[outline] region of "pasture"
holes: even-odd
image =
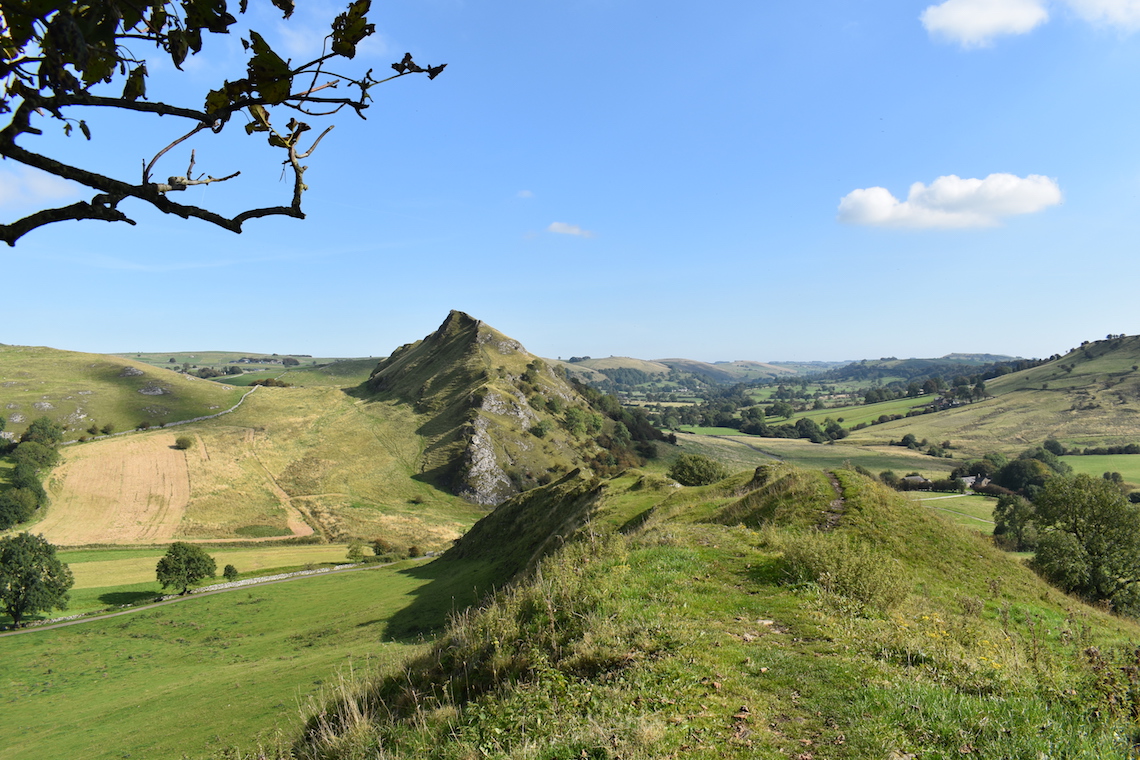
[[[909,492],[908,495],[912,500],[926,508],[936,511],[953,523],[976,530],[987,535],[993,535],[993,509],[997,502],[996,498],[976,494],[954,495],[941,493]]]
[[[1125,483],[1133,489],[1140,489],[1140,455],[1122,455],[1113,455],[1063,456],[1062,460],[1073,468],[1074,472],[1087,474],[1097,477],[1102,477],[1105,472],[1119,472],[1123,478]]]
[[[876,474],[888,468],[900,474],[917,471],[929,477],[945,477],[956,465],[955,460],[931,457],[902,447],[851,445],[845,441],[834,444],[816,444],[800,439],[779,439],[742,435],[733,430],[732,435],[720,436],[679,433],[678,440],[681,453],[699,453],[720,460],[731,468],[741,469],[777,459],[801,466],[816,469],[833,469],[859,465]]]
[[[409,564],[248,588],[65,628],[0,637],[0,679],[5,684],[0,732],[0,758],[161,758],[198,757],[237,746],[245,753],[299,728],[304,703],[355,670],[371,670],[395,663],[422,646],[417,639],[395,639],[387,621],[416,605],[408,626],[438,626],[453,604],[452,591],[433,591],[429,585],[438,573],[431,566]]]

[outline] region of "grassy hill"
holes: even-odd
[[[657,476],[635,472],[593,488],[572,489],[570,514],[587,507],[591,520],[560,548],[557,540],[536,568],[482,607],[459,615],[425,653],[333,690],[292,745],[278,751],[302,758],[453,758],[481,756],[570,758],[753,757],[1128,757],[1131,750],[1131,712],[1136,700],[1127,677],[1140,627],[1063,596],[979,536],[849,470],[807,471],[774,464],[705,488],[679,488]],[[463,557],[444,558],[453,571],[486,555],[509,553],[518,533],[485,532],[478,542],[474,533]],[[559,483],[547,501],[528,493],[534,520],[560,508]]]
[[[885,443],[909,433],[934,441],[950,440],[966,454],[979,454],[988,451],[1016,451],[1054,437],[1070,448],[1134,443],[1140,441],[1140,369],[1140,335],[1090,343],[1044,364],[985,382],[990,399],[939,412],[887,423],[853,433],[849,441],[863,443]]]
[[[413,344],[402,346],[377,365],[366,385],[371,401],[397,401],[407,405],[424,418],[417,431],[425,441],[419,465],[421,478],[448,488],[478,504],[497,504],[515,494],[587,464],[587,458],[599,451],[585,424],[578,431],[568,417],[574,409],[600,433],[606,423],[589,409],[586,400],[543,360],[528,353],[521,344],[468,315],[453,311],[435,333]]]
[[[45,415],[67,427],[66,439],[75,440],[93,424],[99,427],[109,424],[119,431],[130,429],[143,422],[155,425],[212,414],[232,406],[242,395],[239,389],[148,366],[132,360],[102,355],[57,350],[49,348],[0,345],[0,411],[7,419],[6,432],[18,437],[32,420]]]

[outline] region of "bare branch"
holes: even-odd
[[[69,206],[38,211],[11,224],[0,225],[0,240],[13,247],[22,236],[39,227],[62,221],[73,220],[102,220],[110,222],[120,221],[133,225],[137,224],[116,208],[84,202],[79,202]]]
[[[164,193],[184,190],[188,187],[198,185],[207,185],[216,182],[220,182],[235,178],[242,173],[239,171],[225,177],[215,178],[211,176],[204,179],[193,180],[188,177],[169,177],[166,184],[159,183],[151,185],[157,192]]]
[[[169,145],[162,149],[143,170],[142,181],[144,185],[149,182],[150,171],[158,160],[168,151],[203,129],[207,128],[206,124],[200,123],[187,134],[177,139]],[[192,150],[191,157],[191,170],[193,166],[193,157],[194,153]],[[192,173],[188,169],[187,176]]]

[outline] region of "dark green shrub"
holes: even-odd
[[[673,464],[668,473],[669,477],[683,485],[690,486],[706,485],[714,483],[727,477],[728,473],[722,465],[714,460],[699,454],[682,454]]]

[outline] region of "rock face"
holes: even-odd
[[[560,413],[568,408],[589,406],[571,384],[517,342],[463,312],[453,311],[434,333],[415,343],[404,345],[378,364],[367,383],[367,389],[381,399],[392,398],[409,403],[426,419],[419,430],[427,442],[420,464],[421,475],[478,504],[496,505],[532,486],[548,482],[583,464],[597,447],[590,438],[577,438],[563,428]]]

